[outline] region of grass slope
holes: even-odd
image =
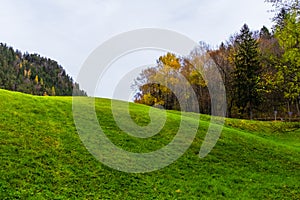
[[[0,90],[0,199],[125,199],[269,199],[300,199],[300,131],[298,123],[260,122],[241,120],[227,119],[221,137],[212,152],[205,158],[199,160],[198,153],[207,129],[209,116],[201,116],[200,127],[194,142],[186,153],[174,163],[161,170],[144,174],[130,174],[114,170],[98,162],[86,149],[77,134],[72,115],[72,97],[38,97]],[[148,139],[137,139],[124,134],[117,126],[112,117],[109,99],[97,99],[96,104],[97,115],[105,132],[113,142],[124,149],[136,152],[147,152],[159,149],[170,142],[177,130],[179,124],[180,116],[178,112],[168,112],[168,119],[166,125],[161,133]],[[148,112],[150,107],[130,104],[132,117],[137,123],[142,125],[149,123]],[[121,106],[125,103],[119,102]]]

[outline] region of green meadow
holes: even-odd
[[[72,113],[72,97],[45,97],[28,95],[0,89],[0,199],[300,199],[300,124],[284,122],[266,122],[231,119],[226,119],[221,136],[213,150],[205,158],[199,158],[199,151],[207,131],[210,117],[206,115],[200,115],[200,120],[196,121],[191,119],[189,123],[199,123],[199,127],[196,137],[188,150],[180,158],[170,165],[162,169],[147,173],[126,173],[111,168],[101,163],[92,156],[83,144],[77,132]],[[96,111],[99,122],[105,133],[113,143],[123,149],[133,152],[149,152],[162,148],[170,142],[177,132],[181,117],[179,112],[167,111],[167,120],[162,130],[156,135],[146,139],[136,138],[128,135],[120,129],[113,118],[110,99],[96,99]],[[129,104],[132,119],[139,125],[147,125],[150,121],[149,114],[149,107],[136,104]],[[157,117],[164,114],[164,111],[157,110]],[[120,108],[128,103],[118,102]]]

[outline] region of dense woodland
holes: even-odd
[[[180,87],[181,82],[179,78],[169,78],[166,85],[158,84],[152,80],[157,80],[157,76],[170,77],[174,72],[179,73],[187,79],[195,92],[201,113],[211,114],[211,101],[208,86],[209,82],[214,82],[214,69],[206,62],[211,58],[222,76],[226,91],[227,105],[227,117],[266,119],[288,119],[300,117],[300,8],[298,0],[288,1],[270,0],[265,3],[272,3],[274,8],[274,25],[271,31],[264,27],[257,31],[252,31],[246,23],[242,28],[239,33],[234,34],[225,42],[215,49],[202,42],[187,56],[179,56],[172,53],[168,53],[157,60],[157,66],[145,70],[137,77],[133,86],[136,90],[135,102],[153,106],[160,106],[166,109],[179,110],[185,110],[189,111],[189,107],[180,108],[178,98],[168,86],[168,84],[179,85]],[[180,98],[189,98],[191,97],[183,92]]]
[[[46,58],[42,57],[37,54],[29,54],[27,53],[23,54],[17,50],[16,51],[11,47],[9,47],[5,44],[0,43],[0,88],[15,91],[36,95],[63,96],[72,96],[74,91],[74,95],[82,96],[86,96],[86,93],[82,90],[79,89],[79,85],[73,81],[71,77],[67,75],[65,71],[56,61]]]

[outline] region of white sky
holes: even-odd
[[[228,39],[231,34],[238,32],[244,23],[248,24],[251,29],[258,30],[264,25],[270,28],[272,24],[270,19],[274,14],[267,12],[272,7],[262,0],[168,0],[72,0],[0,0],[0,42],[5,43],[23,52],[36,53],[58,61],[75,80],[81,66],[92,51],[105,41],[120,33],[140,28],[166,28],[183,34],[196,41],[204,41],[209,44],[215,46]],[[148,52],[141,56],[139,61],[125,58],[122,69],[125,73],[129,71],[137,65],[137,67],[146,64],[155,63],[157,56],[163,54],[159,52]],[[107,85],[97,91],[97,96],[112,97],[112,89],[109,84],[114,85],[122,77],[122,73],[118,76],[114,75],[114,70],[110,70],[104,81]],[[121,60],[113,65],[118,71],[118,64],[122,65]],[[108,79],[115,79],[114,83]]]

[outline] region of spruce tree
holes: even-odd
[[[240,32],[235,41],[236,43],[236,51],[234,55],[234,62],[235,66],[234,77],[234,84],[236,89],[235,93],[236,97],[236,103],[239,109],[242,116],[248,111],[249,118],[252,119],[252,112],[254,108],[258,105],[260,101],[259,88],[259,75],[261,67],[260,68],[258,43],[253,37],[253,35],[246,23],[242,28]]]

